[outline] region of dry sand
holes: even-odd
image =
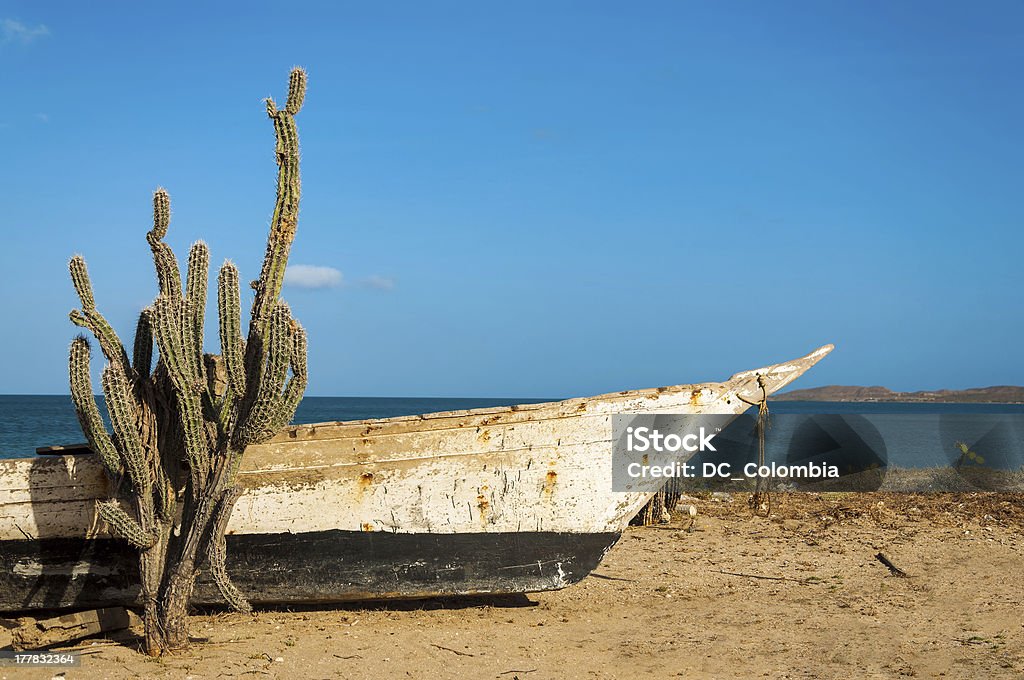
[[[682,523],[630,529],[591,578],[560,592],[487,599],[474,598],[297,611],[262,611],[253,616],[213,612],[193,618],[193,635],[205,640],[186,653],[154,661],[136,652],[137,638],[86,641],[73,647],[85,654],[81,668],[65,670],[64,678],[470,678],[536,680],[552,678],[752,678],[1024,678],[1024,496],[972,494],[921,496],[874,494],[820,496],[794,494],[776,498],[771,519],[752,517],[740,495],[731,502],[702,501],[695,532],[687,532]],[[55,670],[5,670],[0,677],[53,678]],[[910,577],[893,576],[874,556],[881,551]]]

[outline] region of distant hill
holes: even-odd
[[[833,385],[806,389],[798,389],[775,395],[773,399],[784,401],[830,401],[853,402],[940,402],[961,403],[966,402],[989,403],[1024,403],[1024,386],[998,386],[960,390],[948,390],[905,392],[896,392],[882,386],[845,386]]]

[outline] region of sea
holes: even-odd
[[[0,459],[34,456],[36,448],[61,444],[81,443],[85,441],[69,395],[0,395]],[[393,417],[443,411],[492,407],[526,403],[541,403],[552,399],[494,398],[424,398],[402,397],[311,397],[303,398],[293,420],[297,424]],[[106,413],[102,397],[97,397],[101,413]]]
[[[1018,469],[1024,457],[1024,404],[770,401],[769,458],[783,459],[792,446],[793,437],[805,439],[809,430],[818,437],[821,431],[836,439],[853,430],[873,444],[874,451],[884,447],[889,462],[906,468],[944,466],[954,463],[959,453],[954,444],[964,440],[975,450],[987,453],[995,468]],[[69,395],[0,395],[0,458],[32,457],[38,447],[84,442]],[[311,423],[353,420],[552,401],[541,398],[310,397],[301,402],[293,423]]]

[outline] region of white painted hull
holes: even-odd
[[[736,375],[724,382],[623,392],[556,402],[372,420],[292,426],[267,444],[249,447],[239,479],[245,491],[235,507],[227,533],[235,537],[327,535],[331,532],[448,535],[531,533],[565,535],[618,535],[652,494],[612,492],[612,416],[616,414],[673,413],[740,414],[762,397],[759,377],[769,394],[790,383],[832,350],[826,346],[800,359]],[[36,458],[0,461],[0,549],[11,542],[109,539],[96,514],[96,502],[108,496],[107,482],[94,455],[43,455]],[[35,567],[26,559],[20,568],[28,578]],[[96,567],[83,562],[78,568],[88,571]],[[11,606],[3,601],[0,586],[0,608]],[[547,587],[559,587],[557,579]]]

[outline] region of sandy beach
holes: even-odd
[[[156,660],[138,654],[134,635],[86,641],[72,647],[84,655],[81,667],[64,670],[63,678],[464,678],[537,680],[551,678],[697,677],[846,678],[1019,678],[1024,672],[1024,597],[1019,576],[1024,572],[1024,498],[1018,495],[791,494],[775,497],[771,518],[752,517],[741,495],[728,500],[704,498],[692,532],[683,521],[649,527],[631,527],[592,576],[563,591],[520,596],[454,599],[299,610],[263,610],[252,616],[210,611],[195,616],[191,632],[200,639],[189,652]],[[0,677],[53,678],[54,669],[25,670],[5,668]],[[897,577],[874,557],[880,551],[909,576]]]

